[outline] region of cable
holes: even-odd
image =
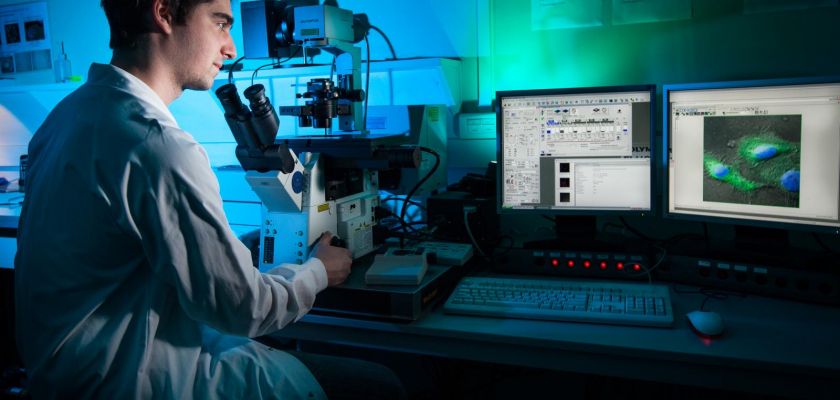
[[[419,181],[415,185],[409,192],[405,199],[407,204],[414,194],[436,171],[439,166],[440,162],[440,157],[437,152],[429,148],[422,146],[417,147],[422,151],[432,154],[436,158],[433,166],[427,174]],[[405,221],[405,215],[408,207],[403,206],[401,210],[400,216],[400,220]],[[401,240],[401,248],[403,244]]]
[[[658,260],[654,264],[654,265],[649,268],[640,263],[639,265],[643,270],[642,272],[637,274],[631,273],[630,276],[638,276],[643,274],[647,276],[648,282],[650,285],[652,282],[652,272],[660,266],[664,260],[667,254],[667,249],[658,245],[652,246],[661,251],[661,255]]]
[[[370,25],[370,29],[374,30],[382,36],[389,48],[392,55],[392,60],[396,60],[398,59],[395,53],[394,48],[391,42],[385,33],[379,28],[373,25]]]
[[[268,67],[275,67],[280,65],[291,60],[292,58],[296,57],[299,52],[300,52],[302,47],[298,47],[294,54],[291,55],[287,58],[281,61],[276,61],[280,59],[275,59],[275,61],[271,63],[263,65],[255,69],[252,74],[251,81],[251,86],[253,86],[256,77],[259,70]]]
[[[389,215],[389,216],[393,216],[400,224],[405,232],[406,228],[410,229],[415,232],[418,231],[415,229],[409,224],[405,221],[399,218],[399,215],[389,209],[379,206],[378,208]]]
[[[24,196],[14,196],[9,198],[6,202],[2,203],[0,203],[0,206],[9,206],[14,207],[22,205],[24,200],[23,201]]]
[[[401,201],[404,203],[410,204],[415,206],[425,211],[427,209],[419,202],[415,201],[407,200],[404,198],[394,196],[390,196],[380,200],[380,202],[395,201]]]
[[[840,254],[838,251],[832,249],[825,244],[819,237],[816,233],[811,233],[812,236],[819,246],[830,253],[835,254],[835,255]]]
[[[273,63],[269,63],[271,64],[266,64],[256,68],[252,74],[251,81],[251,86],[255,85],[254,84],[255,78],[259,70],[264,68],[267,67],[272,67],[279,64]]]
[[[663,240],[659,239],[656,239],[643,234],[641,232],[634,228],[629,225],[626,221],[623,216],[620,216],[619,219],[626,229],[640,238],[647,241],[652,242],[660,242]]]
[[[425,221],[414,221],[406,223],[408,226],[421,225],[427,225],[427,222]]]
[[[232,83],[233,81],[233,73],[236,65],[246,57],[244,56],[243,56],[236,60],[230,65],[228,77],[228,83]]]
[[[463,210],[464,221],[464,225],[467,233],[470,239],[475,247],[477,251],[482,257],[487,258],[486,254],[482,250],[474,236],[471,229],[468,216],[477,210],[474,206],[465,206]]]
[[[367,124],[369,92],[370,76],[371,57],[370,56],[370,47],[368,37],[366,33],[365,40],[367,57],[366,74],[366,79],[364,95],[365,96],[364,103],[363,121],[362,122],[363,127],[362,131],[366,131]]]
[[[410,203],[410,199],[414,194],[436,171],[440,163],[440,157],[437,152],[429,148],[422,146],[417,147],[422,151],[429,153],[435,157],[435,162],[433,166],[427,174],[419,181],[415,185],[409,192],[405,199],[405,203]],[[407,207],[402,207],[400,219],[404,220],[407,209]]]
[[[428,234],[418,231],[417,235],[391,231],[389,233],[392,237],[396,237],[400,239],[401,244],[401,248],[404,248],[404,242],[406,238],[410,241],[427,241],[435,239],[432,235]]]
[[[501,256],[506,254],[512,250],[515,244],[515,241],[513,237],[508,235],[504,235],[499,237],[497,241],[492,248],[498,249],[500,244],[502,243],[504,239],[509,239],[509,245],[500,253],[491,255],[492,257],[496,257]]]
[[[699,308],[700,311],[704,311],[705,306],[709,299],[725,300],[732,296],[743,298],[747,297],[747,295],[743,293],[715,289],[704,287],[702,287],[696,290],[682,290],[674,283],[673,288],[675,293],[682,294],[701,294],[705,297]]]

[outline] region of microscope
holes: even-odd
[[[361,89],[361,50],[354,45],[353,15],[351,11],[325,5],[296,7],[294,15],[295,20],[293,37],[305,49],[317,49],[335,55],[334,65],[338,84],[329,79],[320,78],[309,80],[306,93],[298,94],[298,98],[307,98],[306,105],[298,106],[279,107],[280,114],[297,116],[301,127],[324,128],[328,135],[331,131],[333,118],[338,117],[340,130],[344,133],[356,133],[365,136],[364,117],[361,105],[366,93]]]
[[[304,49],[315,49],[335,55],[336,82],[323,78],[311,80],[307,85],[307,91],[297,97],[306,99],[305,105],[279,107],[279,115],[296,115],[300,126],[324,128],[326,135],[277,138],[279,119],[261,84],[252,85],[243,92],[250,105],[244,105],[233,83],[224,84],[215,91],[224,109],[226,121],[236,141],[236,156],[246,173],[245,179],[263,203],[261,216],[259,270],[264,271],[283,263],[301,264],[308,258],[310,250],[323,232],[330,231],[340,236],[355,259],[375,251],[373,228],[377,222],[375,211],[379,204],[380,172],[418,167],[420,160],[419,148],[401,146],[401,137],[370,137],[364,127],[362,104],[365,94],[360,85],[360,48],[353,46],[353,12],[328,5],[295,6],[287,15],[293,16],[293,23],[285,22],[281,28],[286,38],[291,30],[294,43]],[[333,135],[333,121],[336,117],[341,134]]]

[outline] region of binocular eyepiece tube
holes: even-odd
[[[225,117],[238,144],[246,146],[251,149],[263,150],[273,144],[279,129],[279,118],[265,94],[265,87],[260,83],[247,88],[244,92],[246,98],[249,102],[250,110],[243,105],[235,84],[229,83],[218,88],[215,92],[225,112]]]

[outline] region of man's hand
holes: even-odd
[[[333,234],[328,231],[324,233],[316,244],[312,252],[312,256],[321,260],[325,267],[328,279],[328,286],[334,286],[340,284],[345,281],[350,272],[352,260],[352,253],[347,249],[330,245],[330,243],[333,238]]]

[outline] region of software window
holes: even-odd
[[[782,87],[760,87],[672,91],[670,97],[669,211],[689,214],[741,218],[766,221],[840,226],[840,88],[838,83]]]

